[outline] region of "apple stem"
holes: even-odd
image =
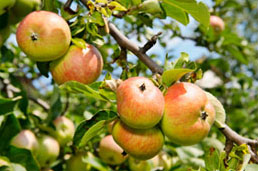
[[[142,92],[146,89],[146,87],[144,83],[139,87]]]

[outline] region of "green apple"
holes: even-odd
[[[60,147],[57,141],[52,137],[47,135],[42,135],[44,136],[39,137],[38,142],[39,140],[39,146],[38,150],[37,155],[36,157],[41,167],[42,166],[48,166],[54,162],[57,158],[59,154],[60,150]]]
[[[2,47],[5,41],[6,41],[10,34],[10,27],[8,26],[0,30],[0,49]]]
[[[2,167],[6,167],[7,168],[3,169],[5,171],[14,171],[14,170],[8,158],[3,156],[0,156],[0,171],[1,169],[2,171]]]
[[[76,171],[74,170],[82,171],[86,171],[87,163],[83,161],[83,157],[86,155],[83,153],[78,153],[73,155],[67,160],[66,165],[67,166],[66,171]]]
[[[51,61],[56,59],[64,55],[67,51],[69,47],[71,39],[71,34],[70,29],[66,21],[61,17],[55,13],[47,11],[34,11],[25,17],[21,22],[18,27],[16,35],[17,42],[22,51],[29,56],[32,60],[37,61]]]
[[[59,143],[62,146],[66,145],[68,142],[72,141],[73,136],[75,132],[75,128],[74,124],[71,120],[64,116],[59,116],[61,117],[57,117],[53,122],[54,125],[56,129],[57,130],[53,131],[54,135],[53,135]]]
[[[161,123],[161,127],[163,132],[173,143],[181,145],[191,145],[195,144],[199,142],[206,137],[215,119],[215,111],[212,105],[208,99],[204,91],[196,85],[191,83],[181,82],[182,83],[177,83],[168,88],[167,92],[165,96],[165,110],[163,118]]]
[[[154,127],[161,119],[163,115],[165,102],[162,92],[148,79],[143,77],[131,77],[120,84],[116,92],[117,98],[117,108],[120,118],[124,123],[133,128],[142,129],[146,129]]]
[[[12,7],[13,7],[16,1],[17,0],[1,0],[0,3],[0,15],[4,14],[6,12]]]
[[[11,144],[12,145],[19,148],[24,148],[32,151],[34,154],[37,153],[38,147],[39,146],[38,141],[35,135],[32,131],[28,130],[23,130],[19,133],[12,139]]]
[[[123,153],[123,149],[115,142],[112,136],[113,135],[107,135],[107,136],[103,138],[100,142],[99,147],[99,155],[100,157],[105,163],[113,165],[118,165],[124,162],[125,161],[127,156],[125,156],[121,153]]]
[[[38,10],[39,10],[41,2],[41,0],[16,0],[16,2],[11,10],[11,11],[14,15],[15,16],[20,19],[24,17],[33,11]]]
[[[62,57],[50,63],[50,70],[53,77],[53,78],[57,84],[62,84],[68,81],[77,81],[84,84],[89,84],[93,82],[100,76],[103,66],[103,60],[101,55],[97,48],[96,49],[93,45],[87,44],[86,43],[86,48],[81,48],[74,45],[71,46],[66,54]]]
[[[113,127],[112,134],[113,137],[116,143],[127,153],[131,156],[137,159],[142,160],[146,160],[151,158],[158,154],[161,150],[163,146],[164,142],[164,137],[160,129],[156,127],[155,127],[148,129],[136,129],[128,127],[128,126],[120,121],[117,121]]]

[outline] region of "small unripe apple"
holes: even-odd
[[[107,135],[107,136],[103,138],[100,142],[99,147],[99,155],[102,160],[106,163],[112,165],[118,165],[124,162],[125,161],[127,156],[122,154],[123,153],[123,149],[115,142],[112,136],[113,135]]]
[[[174,143],[181,145],[191,145],[195,144],[199,142],[206,137],[214,121],[215,117],[215,111],[212,105],[209,101],[204,91],[195,84],[182,82],[181,83],[177,83],[169,87],[165,96],[165,110],[163,118],[161,123],[161,127],[164,134]]]
[[[62,84],[68,81],[77,81],[84,84],[89,84],[93,82],[100,76],[103,66],[103,62],[102,57],[99,51],[93,45],[87,44],[85,49],[83,49],[74,45],[71,46],[66,54],[61,58],[50,63],[50,70],[52,74],[53,78],[57,84]]]
[[[146,0],[141,4],[139,5],[138,10],[148,13],[149,13],[155,16],[159,17],[163,12],[162,8],[161,8],[159,0]]]
[[[12,8],[15,3],[16,0],[1,0],[0,3],[0,15],[4,14],[6,12],[11,8]]]
[[[59,143],[62,146],[66,145],[68,142],[72,141],[73,136],[75,132],[75,128],[74,124],[71,120],[64,116],[59,116],[61,117],[57,117],[53,122],[54,125],[56,129],[53,133],[55,134],[53,135]]]
[[[147,160],[139,160],[132,157],[129,157],[128,161],[129,165],[130,171],[152,171],[150,170],[154,167],[153,166],[151,162],[151,159]]]
[[[16,0],[16,1],[12,9],[11,10],[11,11],[16,17],[20,19],[24,17],[28,14],[35,10],[38,10],[40,6],[41,2],[41,0]]]
[[[118,88],[116,93],[117,97],[117,108],[120,118],[124,123],[133,128],[142,129],[146,129],[154,127],[161,119],[163,115],[164,107],[164,98],[162,93],[149,79],[142,77],[131,77],[120,84]]]
[[[46,135],[44,135],[39,138],[39,147],[37,152],[37,156],[36,157],[41,167],[42,166],[48,166],[56,160],[59,154],[60,149],[59,149],[60,147],[58,143],[55,139],[50,136]]]
[[[151,158],[158,154],[161,150],[163,146],[164,142],[164,137],[160,129],[156,128],[156,127],[148,129],[136,129],[128,127],[128,126],[120,121],[117,121],[113,127],[112,135],[116,143],[127,153],[131,156],[137,159],[144,160],[150,159]]]
[[[1,48],[8,37],[9,37],[10,33],[10,28],[11,27],[7,26],[6,27],[0,30],[0,48]]]
[[[72,156],[67,160],[66,164],[67,168],[66,166],[66,171],[76,171],[74,170],[82,171],[86,171],[87,163],[83,161],[84,153],[79,153],[77,154],[76,154]]]
[[[19,148],[24,148],[30,150],[34,153],[36,153],[38,149],[39,143],[38,145],[38,141],[36,137],[32,131],[28,130],[23,130],[19,133],[12,139],[11,144],[12,145]]]
[[[224,27],[224,22],[220,17],[212,15],[211,17],[210,15],[210,24],[213,29],[215,33],[219,33],[223,31],[225,26]]]
[[[0,156],[0,169],[3,166],[11,167],[11,164],[9,160],[7,157]],[[1,170],[1,169],[0,170]]]
[[[56,14],[52,12],[46,11],[34,11],[28,15],[22,20],[17,29],[16,38],[19,46],[25,54],[27,54],[32,60],[37,61],[51,61],[56,59],[64,55],[67,51],[69,47],[71,39],[71,34],[70,29],[67,23],[63,18]]]

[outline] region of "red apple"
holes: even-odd
[[[128,79],[121,83],[116,92],[117,96],[117,108],[120,118],[124,123],[133,128],[142,129],[146,129],[154,127],[161,119],[163,115],[164,107],[164,98],[162,93],[149,79],[142,77],[133,77]]]
[[[173,85],[169,88],[165,96],[165,110],[163,118],[161,123],[161,127],[164,134],[173,142],[180,145],[191,145],[195,144],[199,142],[206,137],[214,121],[215,117],[215,111],[212,105],[209,101],[204,91],[196,85],[191,83],[187,83],[181,82]]]
[[[164,137],[160,129],[156,128],[156,127],[148,129],[134,129],[129,127],[120,121],[117,121],[113,127],[112,135],[117,144],[127,153],[131,156],[137,159],[144,160],[150,159],[151,158],[158,154],[161,150],[163,146],[164,142]]]
[[[67,144],[68,142],[72,141],[73,136],[75,132],[75,128],[74,124],[71,120],[64,116],[59,116],[61,117],[57,117],[53,122],[53,125],[54,123],[56,130],[52,133],[54,133],[53,135],[57,140],[61,146],[63,146]]]
[[[125,156],[121,153],[123,153],[123,149],[115,142],[112,136],[113,135],[109,135],[105,137],[100,141],[99,148],[99,155],[100,157],[105,163],[113,165],[118,165],[124,162],[125,161],[127,156]]]
[[[39,138],[39,146],[38,150],[37,155],[36,157],[41,167],[42,166],[48,166],[54,162],[57,158],[59,154],[60,148],[59,144],[58,143],[55,139],[50,136],[46,135],[44,135]]]
[[[93,82],[100,76],[103,66],[103,62],[101,54],[99,52],[93,45],[87,44],[85,49],[83,49],[74,45],[71,46],[66,54],[61,58],[55,61],[51,62],[50,66],[50,70],[52,74],[53,78],[57,84],[62,84],[68,81],[77,81],[85,84],[89,84]]]
[[[19,46],[23,51],[26,54],[34,61],[49,61],[54,60],[64,55],[67,51],[69,47],[71,39],[71,34],[70,29],[67,23],[63,18],[52,12],[46,11],[34,11],[28,15],[22,20],[17,29],[16,38]]]
[[[212,15],[211,17],[210,15],[210,24],[212,28],[213,28],[215,33],[219,33],[224,30],[224,26],[225,28],[224,23],[224,22],[220,17]]]
[[[23,130],[19,133],[12,139],[11,144],[11,145],[15,146],[19,148],[24,148],[30,150],[34,153],[36,153],[38,149],[38,141],[36,137],[32,131],[28,130]]]

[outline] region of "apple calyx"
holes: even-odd
[[[138,88],[143,92],[145,89],[146,91],[146,87],[144,83]]]
[[[127,154],[124,150],[121,154],[124,156],[128,155]]]
[[[201,119],[203,120],[207,120],[205,119],[209,116],[208,115],[206,111],[202,111],[201,114]]]
[[[38,40],[38,35],[36,33],[32,33],[31,38],[31,39],[33,42]]]

